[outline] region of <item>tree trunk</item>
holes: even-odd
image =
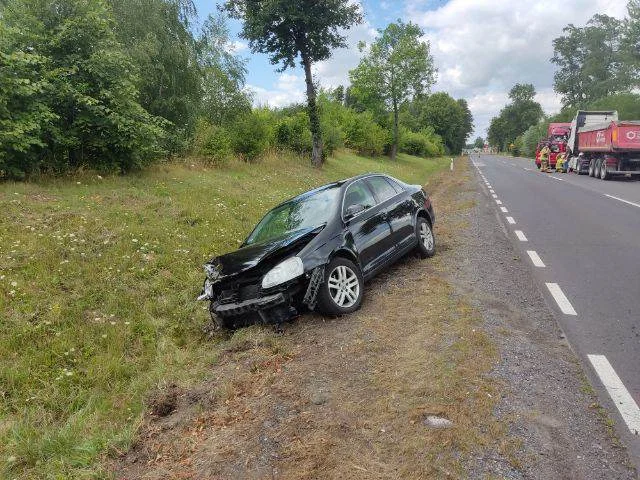
[[[394,117],[393,136],[393,142],[390,155],[391,156],[391,160],[395,160],[397,155],[398,150],[399,138],[399,118],[398,107],[396,99],[394,97],[393,102]]]
[[[310,122],[310,128],[312,136],[312,157],[311,161],[313,166],[318,167],[322,166],[323,160],[323,151],[319,114],[316,102],[316,92],[312,77],[311,66],[311,62],[306,54],[302,53],[301,55],[304,68],[307,94],[308,111]]]

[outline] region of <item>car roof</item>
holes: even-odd
[[[311,196],[321,191],[334,187],[343,187],[356,181],[367,177],[379,175],[389,177],[389,175],[383,173],[375,172],[371,172],[362,174],[326,184],[315,188],[288,199],[282,202],[273,208],[276,208],[291,201],[303,199],[309,196]]]

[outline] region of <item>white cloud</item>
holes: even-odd
[[[570,23],[582,26],[594,13],[603,13],[621,18],[626,14],[625,1],[597,0],[539,0],[526,2],[521,0],[452,0],[437,9],[429,7],[430,2],[419,0],[406,0],[407,17],[425,29],[425,36],[431,43],[432,50],[439,72],[438,81],[433,90],[446,91],[456,98],[467,98],[474,117],[476,126],[476,135],[484,135],[490,120],[506,102],[507,92],[516,83],[533,83],[538,91],[537,99],[548,113],[559,110],[560,103],[552,88],[554,67],[549,60],[553,54],[552,40],[560,35],[564,26]]]
[[[248,45],[246,42],[239,40],[235,40],[229,44],[229,53],[237,54],[241,52],[245,51],[248,49]]]

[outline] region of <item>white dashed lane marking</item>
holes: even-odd
[[[537,252],[532,250],[528,250],[527,253],[529,256],[532,262],[536,267],[543,268],[545,267],[545,265],[541,258],[539,256]]]
[[[507,220],[509,224],[515,224],[516,222],[513,217],[509,216],[507,216],[506,219]]]
[[[503,206],[504,207],[500,207],[501,211],[504,213],[508,213],[508,209],[507,208]]]
[[[605,195],[606,197],[617,200],[624,203],[640,208],[640,204],[629,201],[618,197],[606,194]]]
[[[495,200],[498,205],[502,205],[502,201],[497,199]]]
[[[497,194],[493,193],[491,194],[494,199],[498,198]]]
[[[515,230],[514,232],[518,239],[522,242],[527,242],[528,240],[524,233],[520,230]]]
[[[590,354],[588,357],[597,374],[617,408],[632,434],[636,435],[640,435],[640,409],[607,359],[604,355],[596,355]]]
[[[557,283],[545,283],[549,291],[558,305],[563,314],[576,316],[577,314],[575,310]]]

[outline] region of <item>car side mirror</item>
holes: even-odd
[[[347,220],[352,218],[362,212],[366,210],[366,209],[365,205],[361,204],[353,204],[348,207],[345,212],[345,219]]]

